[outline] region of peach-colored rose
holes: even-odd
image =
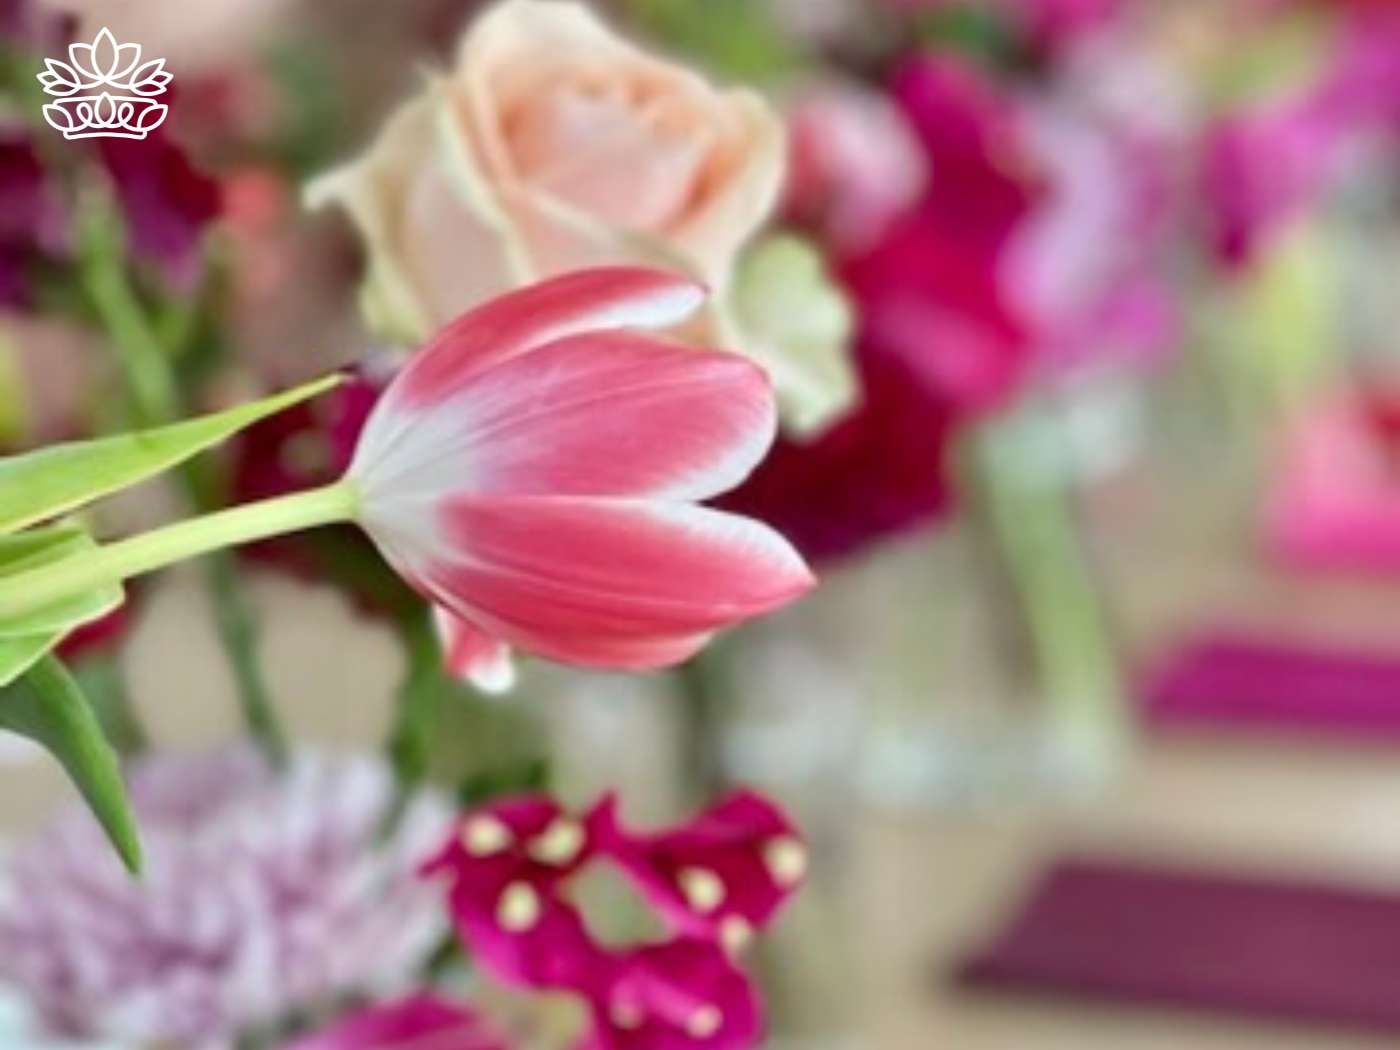
[[[692,71],[648,54],[615,34],[582,4],[560,0],[507,0],[480,16],[460,43],[456,66],[393,116],[365,156],[315,181],[308,195],[312,205],[335,200],[350,210],[370,252],[363,304],[372,325],[395,338],[414,342],[475,303],[516,285],[587,265],[637,263],[667,266],[699,278],[713,289],[715,306],[702,327],[683,334],[694,341],[744,350],[766,365],[803,424],[811,427],[846,406],[851,384],[836,391],[789,373],[804,366],[783,359],[782,350],[744,336],[728,307],[731,279],[742,248],[768,219],[784,176],[785,134],[776,113],[753,91],[718,89]],[[848,373],[823,361],[825,376]],[[844,347],[831,347],[827,356],[842,359]]]

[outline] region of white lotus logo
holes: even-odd
[[[138,44],[118,44],[110,30],[103,27],[91,43],[75,43],[68,46],[68,62],[50,58],[37,77],[45,92],[59,100],[43,106],[44,119],[68,139],[100,137],[143,139],[166,119],[169,107],[154,98],[164,93],[174,76],[166,70],[164,58],[141,63],[142,47]]]

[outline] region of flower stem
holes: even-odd
[[[438,731],[443,697],[450,685],[444,678],[441,648],[428,611],[423,607],[400,616],[398,625],[403,642],[407,665],[398,693],[396,715],[388,744],[397,786],[395,802],[386,816],[381,831],[386,838],[397,831],[413,795],[427,779],[432,756],[432,748]]]
[[[98,547],[90,554],[6,577],[0,585],[0,616],[22,616],[92,588],[119,582],[196,556],[269,537],[353,519],[357,498],[356,488],[345,479],[331,485],[180,521],[168,526]]]
[[[1059,475],[1065,464],[1048,468],[1045,459],[1029,453],[1061,442],[1058,419],[1023,405],[1005,420],[986,425],[973,437],[977,492],[1001,552],[1024,619],[1055,737],[1071,754],[1093,763],[1112,760],[1128,729],[1123,702],[1121,672],[1102,597],[1075,516],[1070,479]]]
[[[182,414],[182,398],[174,374],[173,349],[164,345],[147,315],[147,309],[128,278],[122,221],[106,195],[94,194],[88,202],[80,226],[80,273],[85,291],[107,334],[125,378],[131,414],[139,427],[173,424]],[[245,722],[275,767],[283,767],[287,757],[286,735],[279,722],[259,658],[257,625],[229,554],[217,551],[207,561],[204,576],[218,632],[235,680]],[[201,514],[216,508],[215,483],[200,461],[182,464],[177,474],[192,510]]]
[[[147,320],[144,307],[127,279],[121,224],[108,201],[88,201],[80,225],[80,274],[82,285],[113,346],[126,381],[138,424],[145,427],[167,424],[178,418],[180,400],[166,351]]]
[[[284,769],[289,759],[289,747],[286,734],[278,718],[269,687],[258,658],[258,626],[243,589],[239,584],[234,558],[227,550],[211,552],[205,560],[205,581],[213,607],[216,625],[234,676],[245,722],[275,768]]]
[[[680,697],[678,714],[681,724],[681,766],[685,780],[682,786],[687,803],[703,806],[727,785],[722,753],[724,729],[733,687],[733,669],[725,640],[719,640],[675,669],[673,675]]]

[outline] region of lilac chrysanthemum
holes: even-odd
[[[75,810],[14,851],[0,872],[0,981],[13,982],[56,1036],[224,1050],[239,1034],[275,1025],[290,1014],[325,1006],[350,993],[400,989],[445,931],[438,894],[415,875],[418,862],[442,839],[451,811],[433,798],[414,801],[394,836],[379,842],[381,822],[393,800],[393,780],[384,765],[370,758],[303,754],[279,777],[250,749],[236,748],[204,756],[151,758],[135,766],[129,782],[146,849],[146,872],[138,882],[123,872],[90,817]]]

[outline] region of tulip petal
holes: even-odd
[[[776,415],[769,381],[761,369],[737,355],[669,346],[651,338],[615,331],[573,336],[492,369],[420,423],[436,430],[433,445],[403,442],[395,455],[381,459],[370,488],[412,494],[444,489],[444,479],[470,478],[471,490],[480,494],[622,496],[701,500],[736,487],[760,461],[776,435]]]
[[[590,666],[637,669],[671,665],[696,651],[714,630],[783,605],[808,590],[815,582],[801,558],[781,536],[755,521],[688,504],[576,497],[461,495],[441,502],[436,534],[426,534],[424,508],[400,500],[381,508],[365,507],[364,524],[400,571],[430,597],[507,641],[556,660]]]
[[[493,695],[507,693],[515,686],[516,670],[508,645],[464,619],[441,607],[434,607],[434,621],[443,644],[447,670],[455,676],[467,680],[482,691]]]
[[[408,432],[420,426],[426,411],[451,400],[470,380],[492,366],[565,337],[601,328],[664,328],[683,320],[703,302],[704,289],[688,279],[661,271],[641,268],[599,268],[567,274],[499,297],[468,312],[441,330],[401,371],[380,400],[363,433],[351,472],[362,478],[380,469],[398,470],[386,461]],[[405,442],[410,453],[429,445],[421,441]]]
[[[451,396],[467,378],[517,355],[575,333],[608,328],[666,328],[682,321],[702,304],[705,291],[691,280],[658,270],[620,267],[600,267],[566,274],[496,298],[460,316],[445,328],[407,365],[385,396],[387,401],[412,406],[433,405]]]

